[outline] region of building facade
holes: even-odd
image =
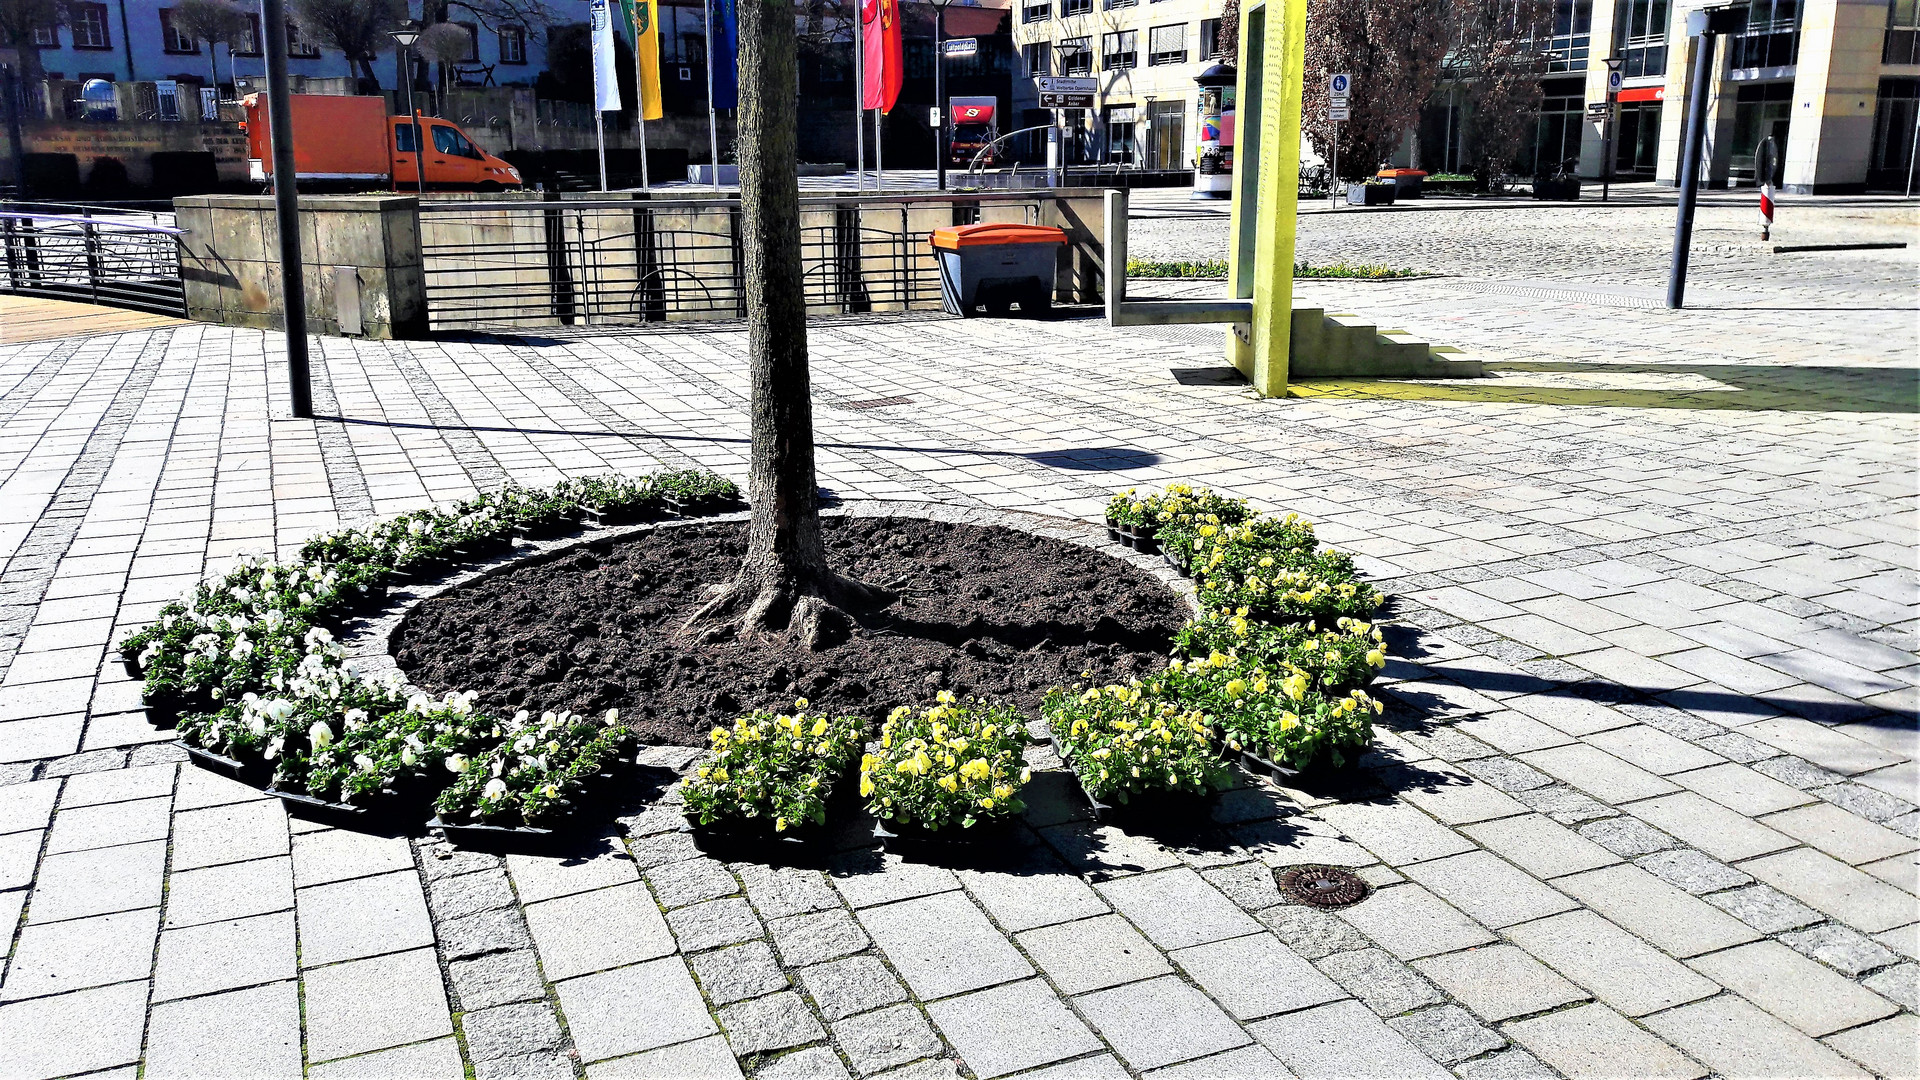
[[[42,28],[36,34],[40,63],[48,78],[82,81],[98,78],[114,82],[169,80],[198,83],[232,84],[235,79],[263,79],[265,66],[259,14],[252,14],[244,40],[232,46],[193,40],[177,30],[171,21],[172,7],[161,0],[71,0],[66,25]],[[477,84],[530,85],[545,65],[543,27],[485,26],[456,14],[452,21],[467,28],[473,42],[461,76]],[[343,53],[306,39],[296,28],[290,35],[289,74],[306,79],[351,79],[358,74]],[[374,66],[383,87],[392,88],[397,70],[391,47],[378,56]],[[423,0],[409,0],[409,15],[419,18]]]
[[[1920,98],[1920,0],[1747,0],[1747,29],[1718,42],[1710,80],[1704,181],[1712,186],[1753,184],[1758,149],[1770,137],[1782,152],[1784,190],[1801,193],[1904,188],[1913,160],[1916,98]],[[1709,4],[1699,0],[1561,0],[1557,9],[1535,138],[1516,163],[1523,174],[1551,173],[1561,162],[1588,179],[1611,176],[1675,185],[1698,41],[1686,36],[1687,14]],[[1460,88],[1444,86],[1422,117],[1416,148],[1406,156],[1432,171],[1468,171],[1461,152],[1461,127],[1472,122],[1459,106]],[[1588,105],[1608,100],[1608,57],[1619,61],[1623,78],[1612,126],[1587,114]]]
[[[1179,170],[1192,168],[1197,140],[1197,75],[1214,64],[1233,60],[1221,55],[1218,44],[1222,0],[1015,0],[1017,67],[1013,74],[1013,127],[1045,126],[1053,113],[1038,108],[1035,76],[1094,77],[1098,88],[1095,110],[1067,110],[1066,124],[1073,137],[1068,153],[1069,163],[1107,163],[1147,169]],[[1028,160],[1044,160],[1044,132],[1037,132],[1024,149]]]

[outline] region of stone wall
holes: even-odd
[[[416,200],[414,196],[320,196],[301,199],[301,239],[310,331],[323,334],[355,334],[372,338],[423,337],[427,324]],[[267,328],[284,327],[283,280],[273,199],[263,196],[197,196],[175,200],[177,224],[183,230],[182,271],[189,316],[200,321]]]

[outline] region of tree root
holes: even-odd
[[[857,616],[887,605],[896,598],[891,591],[828,572],[816,577],[794,577],[766,580],[750,575],[708,588],[708,599],[683,626],[682,634],[702,644],[791,632],[812,651],[823,651],[846,640],[857,623]]]

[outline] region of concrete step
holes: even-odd
[[[1350,313],[1326,313],[1316,308],[1294,308],[1289,361],[1289,379],[1436,378],[1474,378],[1483,375],[1480,363],[1454,348],[1432,346],[1401,329],[1380,330],[1376,325]]]

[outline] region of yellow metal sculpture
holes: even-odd
[[[1307,0],[1244,0],[1241,11],[1236,128],[1236,167],[1232,194],[1229,296],[1253,302],[1251,323],[1235,326],[1227,341],[1227,358],[1263,396],[1278,397],[1287,394],[1293,314],[1292,296],[1297,222]]]

